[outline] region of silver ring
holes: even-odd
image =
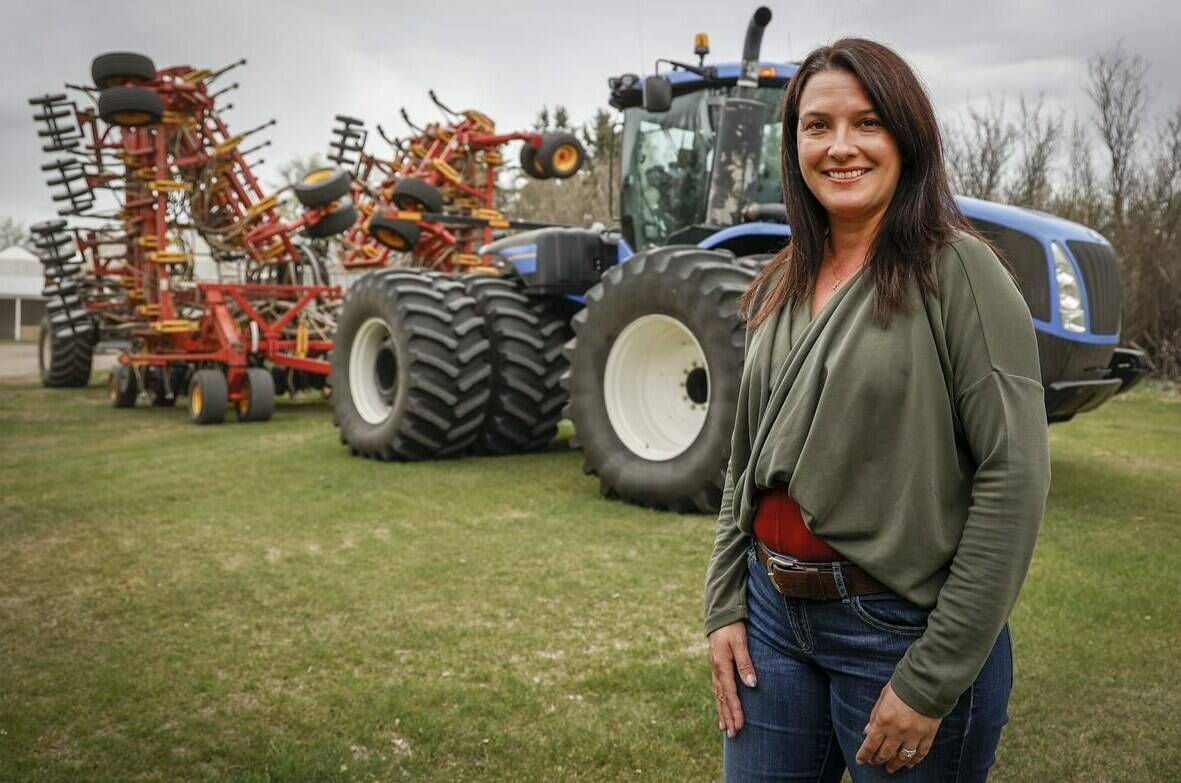
[[[909,760],[913,758],[917,753],[917,748],[913,749],[902,747],[898,752],[901,757],[905,760]]]

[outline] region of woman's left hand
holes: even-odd
[[[918,712],[901,700],[888,682],[880,693],[864,730],[865,738],[855,757],[857,763],[887,764],[886,771],[891,774],[901,767],[914,767],[927,756],[942,719],[929,717]],[[902,747],[918,749],[916,755],[907,761],[897,754]]]

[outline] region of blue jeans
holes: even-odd
[[[929,753],[917,766],[886,774],[885,765],[857,765],[855,760],[872,707],[908,647],[924,632],[928,612],[892,591],[824,601],[785,597],[776,590],[752,550],[748,553],[747,628],[749,649],[758,680],[755,689],[737,683],[745,724],[733,740],[723,735],[723,773],[727,782],[786,781],[839,781],[847,766],[854,781],[945,781],[957,783],[986,780],[1004,724],[1013,676],[1009,629],[1006,623],[979,675],[940,725]]]

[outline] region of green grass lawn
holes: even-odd
[[[713,536],[713,518],[659,513],[601,499],[563,433],[547,453],[516,457],[389,465],[348,457],[323,403],[284,403],[270,423],[194,427],[183,409],[109,410],[101,389],[46,391],[30,382],[0,384],[0,781],[646,780],[714,780],[720,776],[720,750],[700,618],[701,587]],[[1016,685],[993,779],[1003,781],[1181,780],[1181,611],[1181,396],[1154,385],[1052,429],[1053,487],[1031,573],[1013,615]]]

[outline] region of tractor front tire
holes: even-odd
[[[571,419],[584,455],[583,472],[599,476],[601,495],[645,506],[690,513],[714,513],[719,509],[728,462],[744,357],[745,327],[737,316],[737,300],[753,278],[752,272],[735,264],[731,252],[672,245],[642,252],[611,268],[585,296],[585,307],[571,321],[576,337],[567,344],[565,354],[571,366],[563,379],[570,397],[565,413]]]
[[[572,337],[567,311],[555,297],[531,299],[523,293],[520,279],[484,274],[470,274],[463,277],[468,293],[475,300],[489,344],[489,361],[492,368],[491,391],[484,427],[473,445],[473,452],[480,454],[512,454],[542,449],[554,439],[566,400],[566,392],[559,381],[567,366],[561,347]]]
[[[462,455],[471,445],[483,427],[491,370],[487,360],[488,345],[475,304],[459,280],[437,273],[397,268],[370,273],[351,286],[340,310],[331,360],[330,401],[342,439],[356,455],[383,460],[421,460]]]

